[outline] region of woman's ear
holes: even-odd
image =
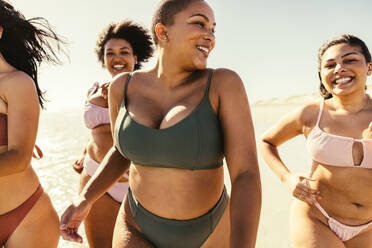
[[[155,33],[159,41],[167,41],[169,38],[167,33],[167,29],[165,25],[161,23],[157,23],[155,27]]]
[[[367,66],[368,66],[367,73],[368,76],[372,75],[372,62],[369,62]]]
[[[136,55],[132,56],[134,57],[134,64],[136,65],[138,63],[138,59]]]
[[[3,27],[1,25],[0,27],[0,40],[2,37],[3,31]]]

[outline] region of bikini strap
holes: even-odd
[[[330,218],[328,214],[320,205],[318,201],[315,201],[314,205],[318,208],[321,213],[328,219]],[[302,180],[301,183],[308,187],[310,187],[310,185],[308,181],[309,180],[305,178],[305,179]],[[321,102],[324,103],[324,101]]]
[[[207,85],[206,89],[205,96],[208,96],[209,92],[210,84],[211,86],[211,81],[214,70],[215,69],[210,69],[208,77]]]
[[[129,73],[127,77],[127,79],[125,83],[124,89],[122,102],[121,104],[121,108],[126,106],[126,102],[125,102],[127,91],[128,85],[132,75],[132,73]]]
[[[322,208],[320,204],[316,201],[314,204],[323,215],[328,219],[330,218],[330,217],[326,211]]]
[[[319,126],[319,124],[323,110],[324,106],[324,99],[322,99],[320,103],[319,111],[317,119],[316,126]]]

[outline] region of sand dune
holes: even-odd
[[[296,95],[284,98],[274,98],[262,100],[258,100],[254,102],[253,102],[252,106],[261,106],[280,105],[284,105],[303,104],[307,104],[305,103],[320,101],[322,98],[319,93],[314,93],[310,94]],[[372,85],[368,85],[367,88],[367,92],[371,97],[372,95]]]
[[[316,93],[312,93],[314,94],[306,94],[302,95],[292,96],[285,98],[273,98],[265,100],[259,100],[253,103],[252,106],[257,106],[276,105],[284,105],[301,104],[305,104],[305,103],[317,101],[321,100],[321,96]]]

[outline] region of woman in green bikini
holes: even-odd
[[[215,44],[214,28],[215,24],[214,13],[208,4],[201,0],[166,0],[161,1],[153,17],[152,31],[158,54],[158,61],[154,68],[150,70],[120,75],[111,83],[109,93],[109,106],[115,145],[105,158],[99,170],[86,185],[78,202],[67,209],[61,219],[61,233],[65,239],[73,241],[82,241],[76,230],[88,213],[92,203],[130,167],[130,191],[119,212],[114,232],[113,247],[254,247],[255,243],[261,203],[261,192],[254,134],[249,105],[243,84],[238,75],[232,71],[225,69],[207,69],[207,59]],[[226,159],[232,185],[231,200],[227,195],[224,185],[223,157]]]

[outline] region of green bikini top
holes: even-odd
[[[223,138],[220,123],[211,106],[208,95],[213,69],[209,74],[205,95],[195,110],[181,121],[172,126],[162,129],[156,129],[147,127],[139,123],[131,117],[126,108],[126,92],[131,76],[129,73],[124,89],[124,95],[114,129],[114,142],[119,152],[126,158],[137,164],[147,166],[167,168],[175,168],[193,170],[215,169],[222,165],[224,155],[223,150]]]

